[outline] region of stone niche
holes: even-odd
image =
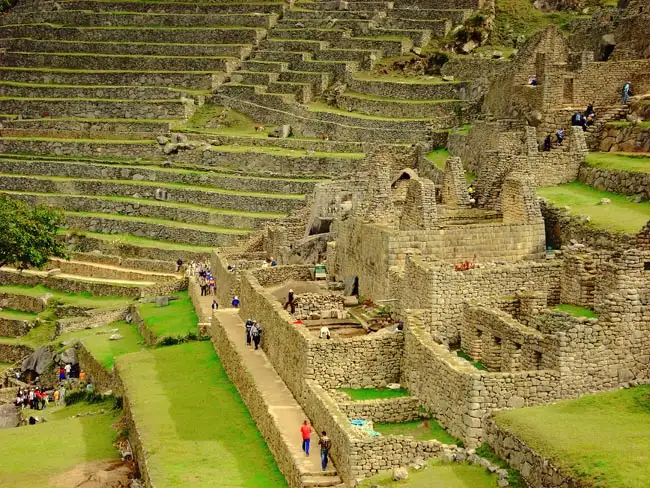
[[[347,313],[344,309],[344,300],[343,296],[329,293],[318,294],[314,293],[304,293],[296,296],[294,300],[296,310],[294,315],[296,319],[304,320],[307,319],[327,319],[331,318],[342,319],[347,318]]]

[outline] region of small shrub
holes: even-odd
[[[102,403],[111,397],[107,395],[107,396],[93,390],[92,391],[84,390],[78,390],[80,391],[75,391],[66,394],[65,399],[66,407],[80,402],[85,402],[91,404]]]
[[[185,338],[182,336],[166,336],[157,341],[157,346],[161,347],[176,345],[185,342]]]

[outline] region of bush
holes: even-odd
[[[66,406],[70,406],[77,403],[81,402],[85,402],[91,404],[102,403],[111,397],[107,396],[93,390],[92,391],[84,390],[79,390],[66,394],[65,398],[65,402]]]

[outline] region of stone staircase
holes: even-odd
[[[598,111],[595,123],[587,129],[586,139],[588,148],[597,152],[600,141],[600,136],[607,123],[624,119],[629,112],[629,104],[606,108],[602,112]]]

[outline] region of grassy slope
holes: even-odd
[[[0,476],[0,485],[5,488],[47,487],[49,479],[72,468],[78,464],[92,461],[118,459],[118,454],[113,445],[115,435],[110,426],[116,421],[116,415],[107,414],[68,419],[20,428],[0,430],[0,459],[2,459],[2,468]]]
[[[58,343],[73,339],[77,339],[81,341],[96,360],[100,362],[107,370],[111,370],[114,363],[115,357],[125,354],[138,351],[144,347],[142,344],[143,340],[136,327],[123,321],[119,321],[111,324],[92,329],[78,331],[63,335],[56,339]],[[117,328],[123,338],[119,340],[108,340],[112,330]]]
[[[438,460],[428,462],[428,469],[416,472],[410,470],[408,479],[397,482],[392,481],[392,472],[379,474],[365,480],[360,484],[360,488],[368,488],[374,485],[378,485],[387,488],[393,487],[414,488],[493,488],[497,486],[496,475],[490,475],[483,467],[457,463],[445,464]]]
[[[444,148],[438,148],[433,151],[429,152],[425,157],[430,160],[434,166],[438,167],[439,169],[444,170],[445,166],[445,163],[448,158],[452,157],[450,153]]]
[[[559,304],[553,309],[558,311],[565,312],[577,317],[596,318],[599,316],[597,314],[591,310],[586,308],[568,304]]]
[[[173,336],[183,336],[190,332],[197,332],[198,319],[193,305],[189,297],[187,292],[181,292],[177,294],[180,298],[178,300],[170,301],[168,306],[164,307],[157,307],[155,303],[148,303],[139,306],[140,314],[144,321],[146,327],[152,330],[158,337]]]
[[[250,415],[229,379],[209,342],[193,342],[124,356],[118,359],[117,364],[128,393],[129,403],[145,449],[148,454],[147,463],[150,476],[158,488],[177,487],[205,488],[219,487],[280,488],[287,486]]]
[[[650,203],[633,203],[624,196],[617,194],[598,190],[577,182],[557,186],[538,188],[537,193],[559,207],[569,206],[572,214],[588,215],[591,219],[592,226],[615,232],[624,232],[634,234],[640,231],[645,224],[650,218]],[[607,198],[611,199],[611,204],[605,205],[599,204],[601,198]]]
[[[417,440],[432,440],[434,439],[446,444],[460,444],[460,441],[449,434],[437,421],[431,419],[426,421],[418,420],[406,422],[394,423],[373,423],[374,430],[385,435],[407,435],[412,436]]]
[[[354,401],[358,401],[378,399],[395,398],[409,396],[409,392],[402,388],[394,390],[390,389],[376,389],[366,388],[362,389],[342,388],[339,390],[345,393]]]
[[[530,446],[587,484],[592,483],[594,487],[647,488],[650,474],[650,385],[587,396],[576,400],[562,401],[552,405],[497,412],[495,416],[497,423],[518,435]]]
[[[586,164],[591,167],[614,170],[631,172],[650,173],[650,157],[646,154],[599,152],[594,153],[589,153],[586,158]]]

